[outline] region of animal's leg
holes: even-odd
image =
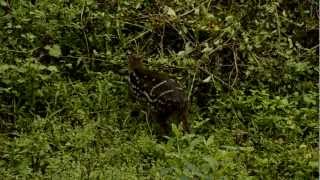
[[[180,117],[180,122],[182,123],[182,127],[185,132],[190,133],[190,128],[187,118],[187,111],[185,111],[181,113],[179,119]]]
[[[170,129],[168,122],[168,115],[160,114],[162,113],[157,113],[153,112],[152,115],[152,119],[159,124],[160,128],[159,126],[159,134],[160,136],[164,136],[169,135]]]

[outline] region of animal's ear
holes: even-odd
[[[126,53],[129,60],[139,59],[140,56],[136,53],[132,52],[134,51],[128,50],[127,53]]]
[[[128,56],[130,56],[134,53],[130,50],[127,50],[126,55]]]
[[[127,56],[129,61],[135,62],[142,61],[143,57],[142,56],[131,52],[131,53],[127,55],[129,56]]]
[[[127,50],[127,58],[129,62],[134,62],[136,58],[134,53],[133,52],[129,50],[128,52]]]

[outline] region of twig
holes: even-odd
[[[275,7],[275,12],[277,24],[278,38],[278,43],[280,43],[281,33],[280,25],[281,27],[279,16],[277,9],[277,7]]]
[[[145,31],[141,33],[132,39],[129,40],[127,44],[131,43],[132,41],[136,41],[138,39],[142,37],[146,34],[150,32],[152,32],[148,30],[146,31]]]
[[[6,49],[8,50],[0,49],[0,51],[5,52],[9,52],[20,53],[27,54],[32,53],[33,50],[25,51],[14,50]]]
[[[238,73],[239,73],[237,61],[238,57],[235,49],[233,45],[233,49],[232,47],[233,50],[234,62],[236,73],[236,75],[231,86],[233,87],[236,82],[236,81],[238,78]]]
[[[148,112],[150,111],[146,112],[142,110],[142,113],[146,115],[145,116],[148,128],[150,135],[152,135],[152,132],[149,121],[149,116],[150,112]]]
[[[196,68],[196,69],[194,73],[192,83],[190,89],[188,93],[188,101],[190,102],[191,99],[190,99],[192,92],[195,80],[197,72],[199,68],[198,62],[197,61]]]
[[[64,58],[77,59],[81,58],[82,59],[86,59],[98,61],[104,62],[107,60],[103,59],[96,58],[81,56],[73,56],[67,55],[69,56],[61,56],[58,58]]]
[[[83,28],[84,27],[81,28],[84,35],[85,42],[86,44],[86,49],[89,56],[89,51],[90,53],[89,48],[88,41],[86,33]],[[85,7],[85,5],[84,3],[81,11],[80,18],[80,20],[83,27],[83,15]]]
[[[152,29],[150,28],[148,28],[142,25],[133,23],[126,21],[121,21],[125,24],[128,24],[134,26],[144,29],[148,31],[152,31]]]
[[[200,3],[200,5],[191,9],[192,10],[189,10],[178,16],[180,17],[180,18],[189,14],[193,12],[194,11],[196,10],[194,9],[200,8],[200,6],[206,3],[207,3],[207,1],[203,1],[205,2]],[[211,2],[211,0],[208,2],[208,8],[210,6]]]
[[[227,83],[221,79],[211,73],[207,70],[201,67],[199,67],[199,69],[211,76],[212,79],[216,79],[222,83],[222,84],[226,86],[230,89],[234,90],[236,90]]]
[[[160,47],[161,51],[161,55],[163,55],[164,52],[163,47],[163,42],[165,31],[165,25],[163,25],[163,28],[161,36]]]

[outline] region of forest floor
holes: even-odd
[[[319,175],[319,124],[318,120],[319,94],[318,88],[319,68],[318,64],[319,42],[319,1],[277,0],[270,1],[198,0],[165,1],[155,0],[31,0],[0,0],[0,179],[217,179],[317,179]],[[141,54],[150,68],[171,74],[183,85],[192,101],[188,119],[192,128],[189,134],[183,134],[179,127],[172,125],[172,133],[166,140],[157,138],[157,123],[146,121],[145,108],[131,101],[128,95],[127,50]]]

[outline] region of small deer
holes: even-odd
[[[129,83],[129,91],[134,98],[139,101],[147,104],[150,116],[153,120],[159,123],[160,127],[160,133],[163,135],[167,135],[170,129],[169,125],[169,121],[174,115],[182,125],[183,130],[188,132],[190,131],[189,126],[187,119],[188,107],[188,99],[185,94],[184,91],[180,85],[166,74],[150,70],[144,67],[142,57],[135,55],[128,55]]]

